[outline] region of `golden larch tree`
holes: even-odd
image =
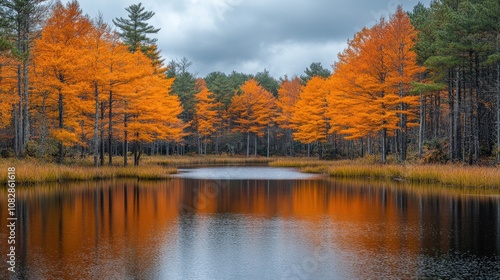
[[[204,149],[202,145],[199,145],[199,152],[206,154],[207,146],[207,142],[209,141],[209,137],[216,131],[216,128],[220,121],[218,115],[217,108],[221,106],[221,104],[216,102],[213,93],[209,91],[204,80],[199,78],[196,82],[197,91],[199,91],[194,97],[196,101],[195,108],[195,118],[198,135],[204,145]]]
[[[269,135],[269,126],[272,124],[275,113],[275,98],[270,92],[266,90],[254,79],[250,79],[243,84],[240,88],[240,94],[235,94],[231,100],[230,111],[234,124],[233,130],[237,132],[247,133],[247,156],[249,156],[250,150],[250,135],[254,134],[254,155],[257,155],[257,137],[262,137],[267,130]]]
[[[311,143],[322,143],[326,142],[328,133],[327,106],[326,96],[330,93],[325,79],[316,75],[310,79],[305,86],[301,88],[300,96],[294,107],[292,118],[293,127],[295,131],[293,133],[294,138],[302,143],[307,144],[309,148]]]
[[[292,132],[293,128],[293,124],[291,121],[293,114],[296,102],[299,100],[302,81],[299,77],[295,77],[291,81],[286,78],[282,81],[278,90],[278,96],[276,104],[277,106],[277,113],[276,122],[279,127],[285,130],[286,135],[289,140],[290,150],[290,155],[293,156],[293,136]]]
[[[46,108],[47,119],[57,119],[55,126],[49,127],[51,137],[59,143],[59,163],[62,163],[63,147],[81,143],[81,139],[78,134],[81,129],[81,120],[79,116],[84,111],[88,110],[88,100],[79,100],[79,96],[84,88],[82,78],[87,75],[86,60],[88,56],[87,39],[93,27],[89,19],[83,15],[78,3],[74,0],[65,6],[60,2],[56,2],[52,13],[43,29],[39,38],[35,41],[33,49],[33,57],[34,71],[41,73],[33,82],[35,88],[44,88],[43,93],[47,93],[47,98],[41,100],[47,101]],[[51,121],[46,123],[53,124]]]

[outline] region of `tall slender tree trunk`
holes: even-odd
[[[108,115],[108,165],[112,167],[112,155],[113,157],[112,151],[113,131],[113,125],[112,121],[113,113],[112,109],[113,107],[113,92],[111,89],[109,92],[109,98],[108,102],[109,106]],[[125,159],[124,164],[126,167],[126,161]]]
[[[270,155],[270,129],[268,125],[267,130],[267,157],[271,156]]]
[[[250,146],[249,148],[250,143],[249,145],[250,139],[250,132],[247,132],[247,143],[246,156],[249,157],[249,152]]]
[[[387,159],[387,130],[388,129],[384,128],[382,130],[382,162],[385,163],[386,163]]]
[[[134,162],[134,166],[139,166],[140,156],[141,158],[142,150],[141,145],[139,141],[139,133],[135,133],[135,139],[133,143],[133,148]]]
[[[215,154],[218,155],[219,153],[219,134],[220,133],[216,132],[215,141]]]
[[[496,87],[497,107],[497,145],[496,149],[497,157],[497,162],[500,162],[500,64],[498,61],[496,67],[497,68]],[[496,50],[497,54],[500,50],[500,45],[499,47],[500,41],[500,32],[498,35],[497,33]]]
[[[127,166],[128,164],[128,127],[127,129],[128,123],[128,118],[127,114],[125,114],[124,119],[124,134],[123,153],[123,161],[124,166]]]
[[[468,127],[468,165],[472,165],[473,161],[474,135],[474,128],[473,123],[474,125],[473,116],[473,90],[474,86],[473,79],[473,51],[469,51],[469,93],[468,116],[468,122],[469,120]]]
[[[372,148],[372,142],[371,137],[369,134],[367,141],[367,151],[368,155],[371,155],[373,153]]]
[[[100,158],[100,163],[102,167],[104,164],[105,159],[104,150],[105,143],[104,132],[105,132],[104,123],[105,111],[104,106],[104,101],[101,101],[100,108],[101,119],[100,132],[100,142],[99,146]]]
[[[59,91],[58,103],[59,123],[59,128],[62,129],[64,128],[64,121],[63,116],[64,112],[63,101],[63,96],[61,92]],[[58,163],[61,164],[62,164],[63,160],[63,145],[62,141],[59,141],[58,146],[59,146],[58,157]]]
[[[16,113],[17,117],[16,136],[16,146],[17,144],[16,154],[19,158],[24,156],[24,150],[23,127],[23,111],[24,107],[23,102],[23,93],[22,84],[23,86],[22,77],[22,69],[20,63],[17,67],[17,89],[19,100]]]
[[[420,108],[419,113],[420,111],[419,124],[419,133],[418,148],[418,152],[419,158],[421,158],[423,154],[424,130],[423,132],[424,127],[425,117],[424,108],[425,100],[423,95],[422,90],[419,91],[420,101]]]
[[[14,104],[12,109],[14,121],[14,147],[15,155],[18,156],[19,156],[19,132],[19,121],[18,108],[18,104]]]
[[[94,81],[94,90],[95,106],[94,127],[94,150],[93,154],[94,160],[94,167],[98,167],[99,144],[99,102],[98,93],[99,95],[98,88],[98,83]]]
[[[256,138],[258,138],[257,133],[254,133],[254,155],[256,158],[257,154],[257,143],[258,139]]]
[[[46,105],[46,101],[48,93],[44,91],[42,101],[42,122],[41,141],[41,158],[42,162],[45,162],[46,144],[47,128],[47,124]]]
[[[454,154],[453,159],[459,159],[461,152],[461,128],[460,121],[461,123],[460,116],[461,101],[460,84],[461,84],[460,77],[460,67],[456,67],[456,81],[455,101],[453,115],[454,119],[453,121],[454,127],[453,131],[454,147]]]
[[[28,57],[26,57],[23,61],[23,96],[24,100],[23,119],[23,152],[27,145],[30,138],[30,131],[29,110],[29,85],[28,87],[29,79],[29,74],[28,72],[29,68],[28,61]],[[26,56],[30,55],[29,54],[27,49],[26,52]]]

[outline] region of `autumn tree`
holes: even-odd
[[[29,78],[31,50],[33,44],[33,40],[39,30],[39,26],[46,11],[47,6],[42,3],[45,1],[31,0],[1,0],[0,5],[0,49],[10,49],[10,53],[17,59],[17,85],[16,90],[19,97],[17,99],[18,103],[14,108],[16,116],[14,120],[15,132],[15,151],[18,156],[23,156],[30,137],[30,126],[29,103],[30,98],[29,85]]]
[[[230,128],[231,123],[230,120],[230,107],[231,101],[234,95],[240,92],[240,86],[252,77],[246,74],[240,73],[233,71],[231,74],[227,75],[221,72],[213,72],[208,74],[205,78],[208,90],[213,93],[215,100],[218,105],[216,108],[219,121],[217,124],[215,135],[215,153],[219,153],[219,146],[224,146],[228,147],[229,152],[233,153],[233,148],[232,141],[236,135]]]
[[[4,50],[0,52],[0,128],[5,128],[10,126],[14,112],[13,107],[17,104],[19,96],[16,93],[17,81],[16,77],[17,71],[17,61],[16,59],[9,50],[4,49]]]
[[[141,52],[136,52],[132,54],[132,61],[131,61],[134,71],[134,77],[128,82],[117,86],[116,91],[120,96],[119,103],[122,103],[119,110],[123,119],[123,123],[117,128],[123,131],[124,153],[124,165],[127,165],[126,156],[128,142],[131,140],[134,165],[139,165],[140,159],[143,152],[143,144],[152,142],[156,140],[168,140],[179,141],[184,135],[185,126],[180,117],[182,111],[182,107],[178,97],[169,93],[174,79],[168,79],[162,74],[157,72],[154,66],[150,62],[151,60]]]
[[[346,135],[346,139],[358,139],[364,137],[371,137],[380,132],[381,137],[382,161],[386,163],[386,157],[388,150],[388,137],[398,133],[401,146],[401,161],[406,158],[407,127],[416,121],[418,98],[410,94],[411,82],[416,80],[416,74],[421,70],[416,64],[416,55],[413,50],[414,42],[416,35],[406,15],[399,8],[397,13],[387,22],[383,19],[377,24],[371,28],[366,28],[356,34],[352,41],[348,41],[348,48],[340,54],[331,81],[332,92],[329,98],[331,132],[336,132]]]
[[[209,91],[204,80],[199,78],[196,83],[197,88],[199,92],[195,96],[196,103],[195,106],[195,118],[197,130],[199,137],[204,145],[204,150],[202,145],[199,145],[199,153],[203,154],[207,154],[207,146],[208,138],[212,136],[216,129],[219,122],[219,116],[218,118],[217,108],[220,107],[220,103],[216,103],[213,93]]]
[[[247,141],[246,153],[248,157],[250,153],[250,135],[253,134],[254,138],[254,155],[257,155],[257,137],[261,137],[267,132],[269,136],[269,128],[272,123],[275,109],[275,99],[270,92],[267,91],[258,84],[256,80],[250,79],[241,86],[240,89],[241,93],[234,96],[231,101],[230,111],[234,124],[234,131],[246,133]]]
[[[78,116],[85,108],[85,103],[80,102],[78,97],[84,86],[81,79],[87,71],[85,61],[87,49],[85,43],[92,29],[92,25],[89,19],[83,15],[77,2],[73,1],[64,6],[59,1],[55,5],[53,11],[42,32],[40,38],[36,40],[33,53],[35,70],[44,74],[35,81],[36,87],[44,88],[50,96],[45,100],[53,104],[45,104],[55,109],[46,111],[49,119],[56,119],[56,126],[50,128],[52,137],[58,142],[59,156],[58,162],[61,163],[63,158],[63,147],[73,145],[80,142],[77,133],[79,129]]]
[[[290,156],[293,156],[293,135],[292,133],[294,126],[292,122],[292,118],[294,111],[295,105],[299,99],[300,95],[301,85],[302,82],[300,78],[296,77],[290,80],[286,77],[281,82],[280,86],[278,90],[277,109],[278,115],[277,113],[276,121],[279,127],[284,130],[289,142],[289,146]]]
[[[407,157],[408,128],[416,126],[419,101],[417,96],[411,93],[412,86],[412,82],[417,81],[418,74],[422,73],[424,69],[417,64],[417,55],[414,49],[417,38],[417,33],[411,23],[408,15],[403,11],[400,5],[395,13],[390,18],[387,27],[387,36],[390,43],[386,46],[389,58],[390,67],[394,71],[387,79],[387,83],[392,84],[391,91],[397,91],[399,98],[399,126],[397,130],[397,149],[400,161],[405,161]]]
[[[326,142],[328,131],[328,120],[326,114],[328,108],[326,98],[329,92],[325,79],[318,76],[314,76],[301,89],[299,98],[293,109],[292,120],[294,130],[293,137],[300,142],[308,145],[308,156],[310,156],[310,144],[315,143],[319,144]],[[320,158],[322,155],[322,150],[320,150]]]

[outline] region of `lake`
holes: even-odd
[[[334,180],[316,175],[303,174],[290,169],[262,167],[206,167],[182,170],[175,178],[162,181],[121,180],[48,185],[17,188],[16,274],[8,272],[6,261],[8,232],[7,227],[7,194],[4,188],[0,194],[0,217],[4,225],[0,227],[1,279],[55,279],[351,279],[424,278],[500,278],[500,192],[496,190],[476,190],[452,189],[429,185],[408,185],[403,183],[362,180]]]

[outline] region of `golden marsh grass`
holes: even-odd
[[[92,180],[122,178],[135,178],[145,180],[162,179],[169,178],[169,175],[177,172],[176,168],[145,164],[137,167],[133,166],[122,167],[118,166],[104,166],[97,168],[84,165],[80,166],[74,165],[59,165],[51,163],[43,163],[33,160],[11,160],[9,161],[0,161],[0,170],[7,170],[8,166],[12,166],[16,168],[16,182],[20,184],[29,184],[47,182],[85,181]],[[7,172],[0,172],[0,181],[4,184],[7,180]]]

